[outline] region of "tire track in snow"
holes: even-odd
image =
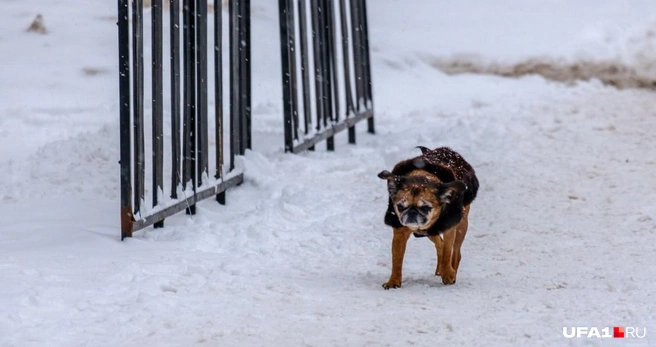
[[[656,89],[656,75],[648,73],[623,62],[615,60],[592,60],[586,59],[569,62],[564,60],[547,57],[539,57],[531,58],[514,63],[490,62],[475,56],[458,56],[449,58],[432,57],[423,59],[431,66],[449,75],[468,74],[477,74],[494,75],[512,78],[517,78],[528,75],[539,75],[548,80],[570,84],[579,81],[589,81],[593,79],[597,79],[606,85],[612,86],[620,89],[633,88],[647,89],[652,90]]]

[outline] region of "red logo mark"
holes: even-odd
[[[614,327],[613,333],[613,337],[616,338],[624,338],[625,336],[625,331],[624,327]]]

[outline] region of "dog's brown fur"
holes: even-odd
[[[420,146],[423,155],[398,163],[391,172],[383,171],[377,176],[388,181],[389,201],[384,223],[393,227],[392,254],[392,272],[388,281],[382,285],[386,289],[400,287],[402,282],[402,269],[407,241],[413,233],[417,237],[427,236],[435,245],[437,256],[435,275],[440,276],[445,285],[454,284],[462,255],[460,251],[468,228],[468,216],[471,202],[475,199],[479,184],[473,168],[457,152],[445,147],[430,150]]]

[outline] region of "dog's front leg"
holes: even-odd
[[[388,281],[382,285],[385,289],[401,287],[402,279],[402,269],[404,256],[406,248],[407,242],[412,232],[407,228],[403,227],[401,228],[394,228],[394,231],[392,243],[392,270],[391,275]]]
[[[452,284],[456,282],[456,271],[453,266],[454,248],[455,241],[456,237],[456,228],[454,227],[443,233],[443,245],[441,255],[440,253],[441,258],[439,262],[439,272],[442,279],[443,284],[448,285]]]
[[[436,276],[440,276],[440,257],[443,252],[443,240],[441,236],[428,236],[429,239],[434,243],[436,250],[436,258],[437,258],[435,274]]]

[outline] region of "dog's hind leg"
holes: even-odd
[[[436,258],[437,258],[435,274],[436,276],[440,276],[440,254],[442,253],[443,245],[443,239],[439,236],[428,236],[429,239],[434,243],[436,251]]]
[[[464,209],[463,217],[459,224],[456,227],[456,236],[454,244],[454,254],[452,260],[452,265],[456,273],[457,273],[462,256],[461,253],[461,247],[468,229],[468,215],[470,207],[468,204]]]
[[[442,250],[440,255],[439,266],[439,272],[442,279],[443,284],[448,285],[452,284],[456,282],[456,272],[453,266],[454,250],[455,241],[456,237],[456,229],[457,228],[453,227],[442,234],[443,242]]]
[[[412,233],[410,229],[403,227],[399,228],[394,228],[394,231],[392,243],[392,271],[389,280],[381,286],[386,289],[401,287],[402,279],[402,269],[404,256],[408,239]]]

